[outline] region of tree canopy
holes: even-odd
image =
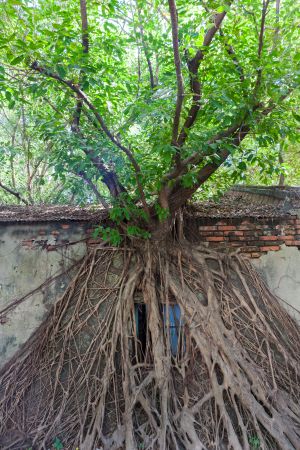
[[[0,101],[1,105],[1,199],[26,203],[52,202],[101,203],[105,206],[121,201],[123,205],[141,205],[144,219],[155,214],[163,217],[181,207],[196,191],[208,196],[239,180],[276,181],[284,169],[294,183],[299,175],[297,129],[300,125],[297,110],[297,85],[299,74],[297,7],[292,0],[218,1],[170,1],[111,0],[100,2],[96,0],[7,0],[0,3],[1,13]]]

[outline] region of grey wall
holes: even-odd
[[[296,247],[288,247],[283,245],[279,251],[275,252],[269,252],[258,259],[253,260],[254,264],[263,277],[267,284],[276,295],[283,300],[283,304],[294,318],[300,322],[300,250]]]
[[[64,291],[72,275],[72,271],[61,276],[56,276],[64,272],[82,258],[86,251],[86,242],[75,242],[84,238],[86,233],[84,227],[79,224],[65,224],[53,223],[51,224],[0,224],[0,312],[15,300],[24,296],[40,286],[51,277],[56,277],[51,283],[41,287],[37,292],[23,301],[12,311],[7,314],[0,314],[0,367],[4,364],[29,337],[41,322],[47,313],[54,299]],[[66,246],[68,242],[72,244]]]

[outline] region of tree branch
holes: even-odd
[[[202,154],[198,152],[200,151],[195,151],[188,157],[181,161],[181,166],[175,168],[163,177],[163,183],[165,183],[175,179],[187,173],[189,169],[189,166],[194,165],[199,165],[204,159],[209,154]],[[219,140],[230,137],[238,130],[241,125],[240,121],[239,123],[233,125],[224,131],[220,132],[210,139],[207,143],[208,146],[214,143]]]
[[[203,40],[202,48],[198,50],[195,56],[191,59],[187,59],[187,63],[189,71],[190,77],[190,82],[191,90],[193,94],[192,100],[192,104],[190,108],[187,116],[183,126],[180,132],[177,143],[180,148],[184,144],[187,137],[188,131],[193,125],[197,117],[198,113],[200,109],[201,91],[201,85],[198,74],[199,69],[201,62],[204,58],[206,51],[213,39],[216,33],[219,29],[225,17],[227,12],[223,11],[224,12],[214,15],[214,24],[206,33]],[[228,2],[229,6],[232,2]]]
[[[212,162],[205,165],[200,169],[197,175],[197,180],[193,186],[186,188],[182,186],[180,177],[177,177],[174,185],[168,193],[168,203],[170,211],[172,212],[176,210],[185,203],[198,188],[223,164],[230,154],[229,150],[220,148],[220,150],[216,152],[218,157],[218,162]],[[225,138],[231,138],[231,144],[237,148],[241,143],[244,140],[251,130],[250,125],[246,123],[246,116],[239,125],[235,125],[217,134],[206,143],[210,144]],[[256,124],[272,112],[278,105],[281,102],[290,94],[292,90],[289,90],[287,94],[281,96],[277,104],[271,100],[268,105],[257,104],[253,110],[261,108],[262,109],[256,121]],[[200,165],[204,160],[204,155],[198,155],[198,159],[193,153],[194,160],[194,164]],[[187,172],[187,167],[185,172]]]
[[[87,11],[86,0],[80,0],[80,6],[81,24],[82,46],[83,54],[88,54],[89,50],[89,43],[88,24]],[[76,107],[73,120],[71,127],[72,131],[76,132],[79,127],[80,122],[80,118],[83,105],[83,100],[77,96],[77,100]],[[80,79],[83,74],[82,69],[80,72]]]
[[[106,185],[109,190],[112,197],[116,197],[122,193],[126,191],[125,187],[119,182],[116,173],[112,170],[108,169],[105,165],[104,161],[94,152],[84,147],[82,147],[83,152],[88,156],[91,162],[97,170],[102,178],[103,183]],[[88,119],[98,131],[103,129],[99,128],[99,123],[82,107],[81,113],[85,114]],[[71,127],[72,131],[77,134],[79,138],[83,140],[85,138],[80,131],[79,124],[76,129]],[[57,109],[47,98],[43,97],[47,102],[59,115],[63,116],[62,112]],[[65,120],[66,124],[69,123]]]
[[[276,23],[274,35],[274,39],[273,50],[275,49],[279,40],[280,27],[279,23],[280,17],[280,8],[281,0],[276,0]]]
[[[35,60],[30,66],[31,69],[60,82],[62,84],[66,86],[71,90],[76,93],[79,99],[82,99],[83,103],[91,110],[102,129],[111,142],[116,145],[119,149],[125,153],[132,165],[135,171],[136,180],[138,189],[143,207],[147,215],[149,215],[149,209],[146,201],[145,196],[140,179],[141,170],[139,165],[135,159],[131,150],[120,143],[116,136],[110,131],[106,124],[104,120],[93,104],[88,98],[78,85],[74,84],[72,81],[64,79],[57,74],[50,71],[42,67]]]
[[[113,197],[117,197],[120,193],[125,191],[124,187],[120,185],[117,179],[117,175],[113,172],[106,169],[104,162],[91,151],[84,147],[83,150],[90,159],[94,166],[95,166],[102,177],[103,182],[105,183]],[[80,0],[81,29],[82,33],[82,48],[83,54],[88,55],[89,51],[89,45],[88,22],[86,0]],[[83,140],[83,136],[80,130],[80,120],[83,107],[83,101],[77,93],[77,98],[76,107],[71,127],[72,132],[77,134]],[[108,207],[107,202],[103,199],[98,190],[90,178],[82,171],[76,171],[76,175],[82,178],[89,187],[91,188],[99,202],[106,208]],[[80,72],[80,79],[83,75],[82,69]]]
[[[260,61],[261,59],[264,42],[264,38],[265,24],[268,7],[270,0],[263,0],[262,3],[261,20],[259,36],[258,47],[257,55],[259,60],[259,66],[257,70],[257,76],[255,86],[253,92],[253,96],[255,102],[257,95],[262,79],[262,69]]]
[[[82,41],[83,53],[88,54],[89,49],[89,45],[88,26],[87,11],[86,0],[80,0],[81,23],[82,25]]]
[[[29,205],[28,201],[21,196],[20,193],[17,192],[6,186],[0,181],[0,187],[5,191],[14,196],[20,201],[26,205]]]
[[[101,195],[98,190],[96,186],[88,176],[82,171],[78,171],[77,173],[76,171],[76,175],[80,176],[89,187],[90,187],[94,194],[96,198],[102,205],[105,209],[109,208],[109,206],[105,199]]]
[[[102,129],[111,142],[117,146],[121,150],[125,153],[132,164],[136,172],[140,172],[140,168],[133,155],[130,149],[122,145],[117,138],[108,128],[104,120],[93,104],[88,98],[78,85],[74,84],[72,81],[63,79],[59,75],[48,70],[38,65],[36,61],[29,66],[34,70],[53,79],[54,79],[65,85],[78,95],[78,96],[87,106],[92,112],[99,123]]]
[[[141,37],[141,41],[144,52],[148,67],[150,80],[150,84],[152,91],[155,87],[155,82],[154,77],[152,64],[147,45],[145,39],[144,33],[144,29],[142,24],[141,15],[140,9],[138,5],[138,1],[136,1],[137,10],[138,14],[139,26]]]
[[[181,68],[181,62],[179,48],[178,25],[177,13],[176,4],[175,0],[169,0],[169,8],[171,20],[172,32],[172,37],[174,60],[175,68],[176,72],[177,86],[177,96],[176,105],[173,122],[172,139],[172,145],[177,148],[177,142],[179,127],[181,113],[184,96],[184,89],[182,73]],[[177,153],[178,157],[180,155]],[[176,162],[179,163],[179,161]]]

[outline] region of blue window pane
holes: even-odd
[[[168,306],[163,304],[163,316],[164,324],[166,327],[167,317],[169,318],[169,327],[170,341],[171,351],[174,356],[178,353],[178,343],[182,325],[180,308],[178,304],[172,304]],[[167,314],[167,309],[168,311],[168,317]]]
[[[167,326],[167,316],[168,318],[168,322],[170,342],[171,352],[175,357],[178,353],[179,349],[178,347],[182,348],[182,343],[185,351],[185,340],[182,335],[182,331],[183,323],[181,317],[181,313],[180,308],[178,304],[171,304],[168,306],[164,304],[162,307],[163,324],[165,329]],[[147,323],[147,309],[146,305],[141,303],[142,304],[134,304],[134,311],[135,317],[137,338],[138,338],[142,352],[145,352],[146,348],[146,341],[147,337],[146,333]]]

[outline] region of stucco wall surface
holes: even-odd
[[[14,309],[6,313],[0,314],[0,367],[6,362],[30,336],[34,330],[38,327],[47,314],[54,299],[64,291],[76,267],[70,270],[84,255],[86,251],[86,243],[82,240],[86,234],[84,227],[80,224],[42,223],[44,224],[0,224],[0,312],[16,300],[20,299],[36,289],[35,293],[27,297]],[[49,279],[53,280],[43,285]]]
[[[266,283],[271,288],[272,292],[282,299],[283,304],[294,318],[300,322],[300,252],[297,247],[288,247],[283,245],[279,251],[275,252],[269,252],[263,255],[258,259],[252,261],[256,268],[262,275]]]

